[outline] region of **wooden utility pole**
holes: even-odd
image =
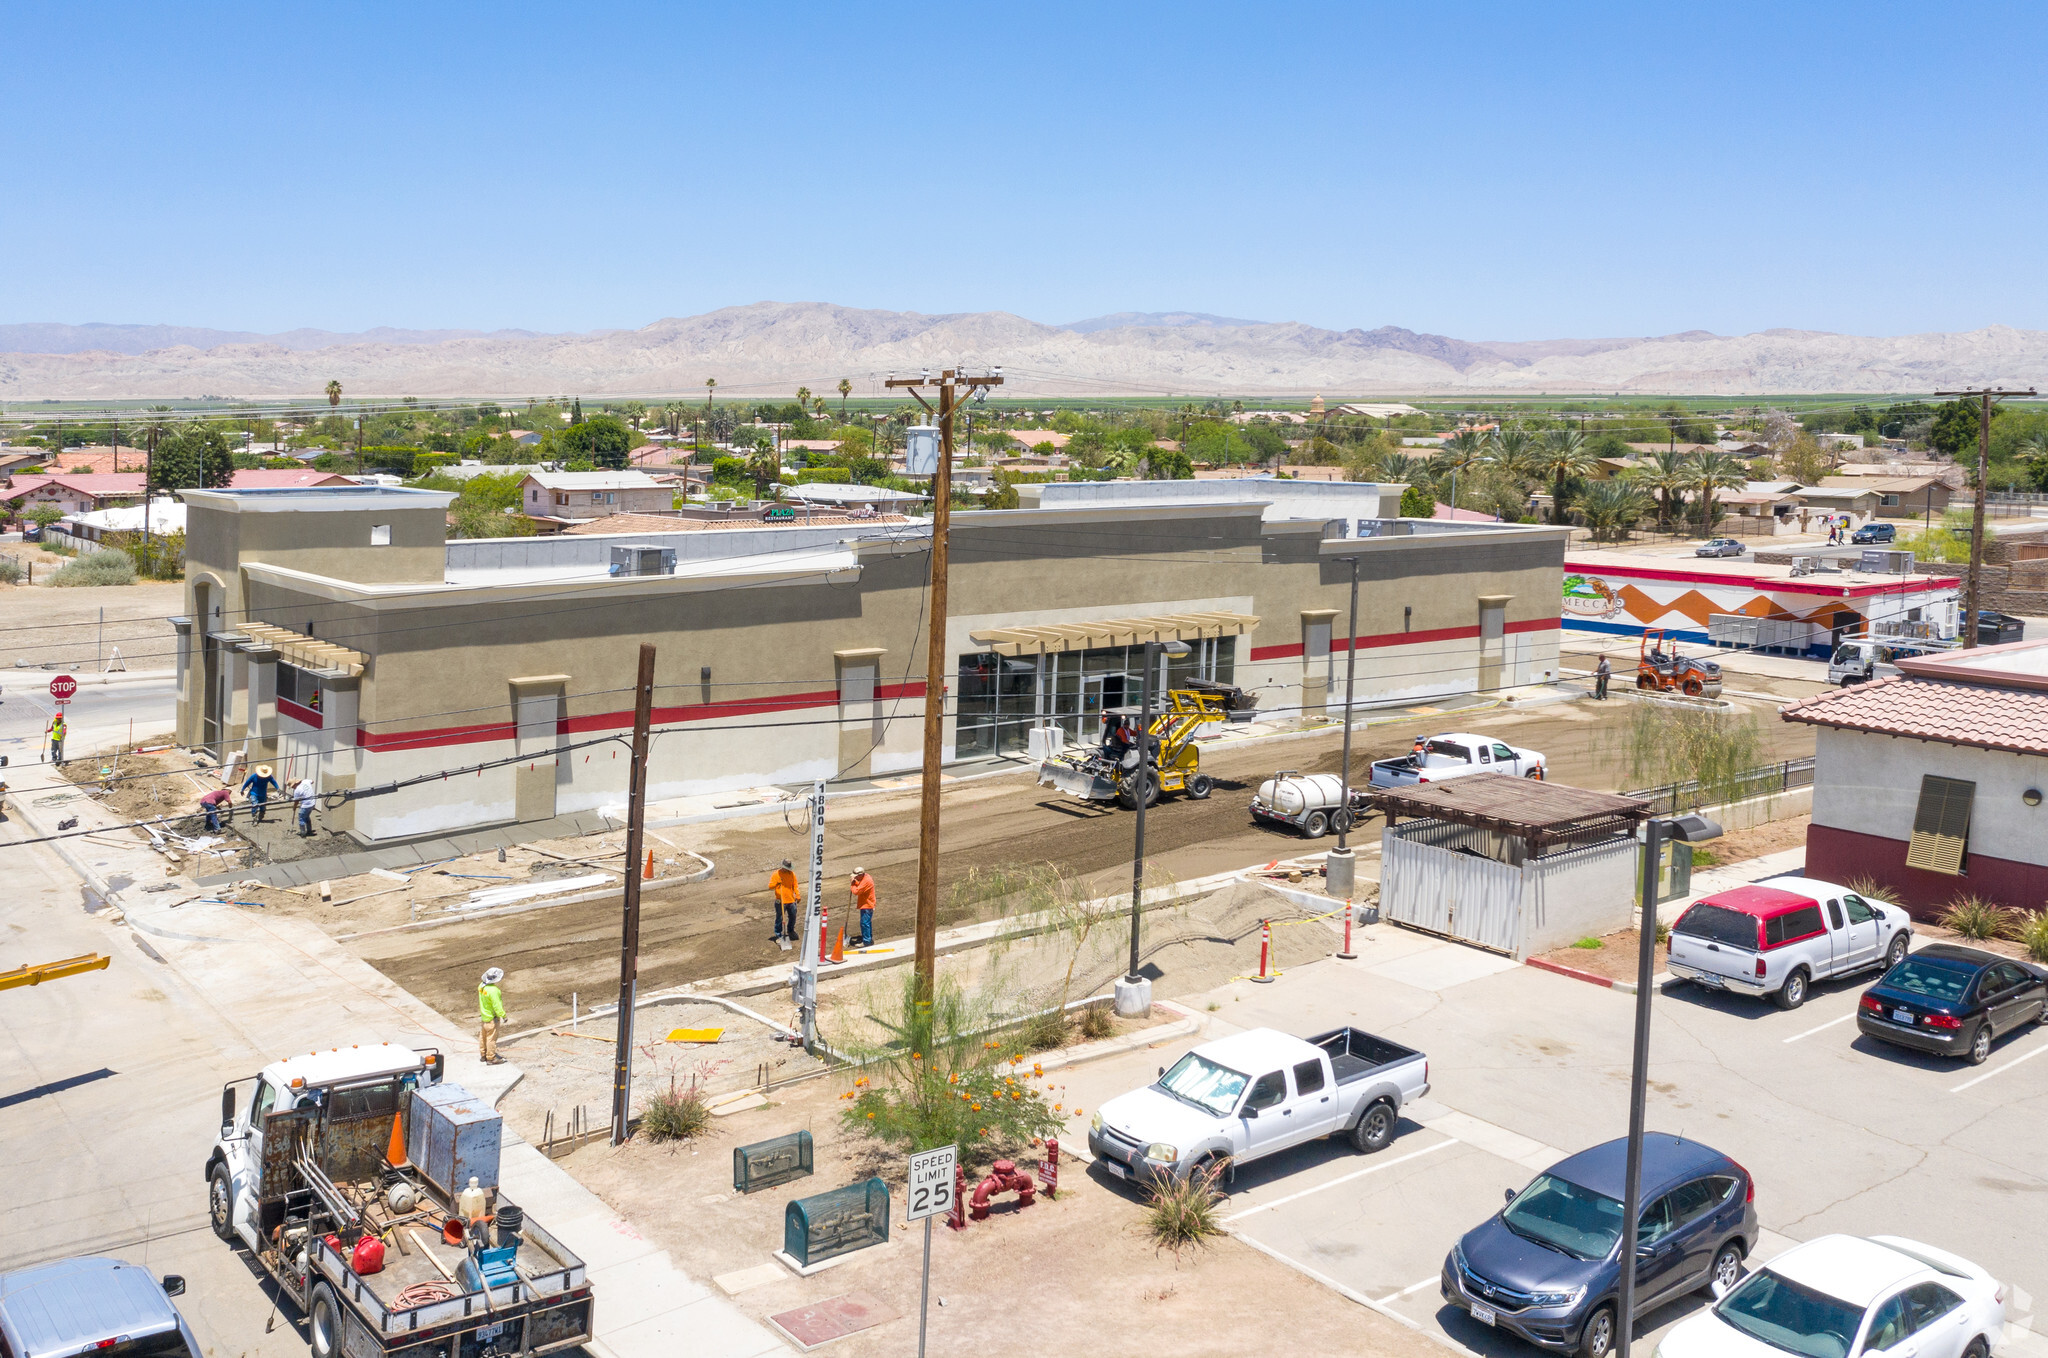
[[[1988,451],[1992,404],[1995,399],[2011,396],[2030,396],[2038,394],[2031,388],[2022,391],[1986,388],[1935,392],[1937,396],[1962,397],[1974,396],[1980,400],[1980,441],[1977,462],[1969,562],[1965,588],[1962,646],[1967,649],[1977,647],[1981,572],[1988,472]]]
[[[644,842],[647,769],[656,647],[644,643],[640,645],[629,775],[629,812],[625,856],[624,902],[620,967],[620,991],[611,1124],[611,1145],[621,1145],[627,1139],[630,1109],[634,1008],[636,998],[642,876],[640,862]]]
[[[935,411],[920,389],[932,381],[928,370],[920,378],[888,378],[886,388],[906,388],[938,421],[942,441],[933,481],[934,509],[928,630],[928,655],[923,734],[918,885],[915,927],[915,971],[920,998],[929,1001],[934,985],[938,902],[939,797],[948,652],[946,640],[949,509],[954,418],[962,402],[962,388],[972,391],[1002,384],[999,368],[991,374],[971,377],[956,369],[945,369],[939,376],[939,405]]]

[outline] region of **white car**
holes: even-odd
[[[1800,1245],[1772,1259],[1729,1289],[1716,1283],[1717,1305],[1679,1324],[1657,1347],[1654,1358],[1829,1358],[1883,1354],[1890,1358],[1986,1358],[2003,1335],[2007,1289],[1981,1268],[1950,1253],[1900,1237],[1828,1235]]]

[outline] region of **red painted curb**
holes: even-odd
[[[1611,979],[1577,969],[1550,962],[1539,958],[1532,957],[1524,960],[1526,965],[1574,979],[1613,989],[1615,983]]]

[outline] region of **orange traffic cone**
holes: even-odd
[[[404,1168],[408,1163],[402,1125],[402,1115],[395,1113],[386,1156],[388,1164],[393,1168]]]
[[[834,963],[844,963],[844,939],[845,931],[843,925],[834,936],[834,944],[830,960]]]
[[[655,875],[655,858],[654,851],[649,849],[643,875],[645,879],[652,880]]]

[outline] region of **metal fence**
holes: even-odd
[[[1815,758],[1808,757],[1749,770],[1738,777],[1731,788],[1712,789],[1716,793],[1733,793],[1724,799],[1729,802],[1738,802],[1761,796],[1777,794],[1812,785],[1815,779]],[[1697,779],[1652,788],[1627,791],[1620,795],[1649,801],[1655,814],[1674,816],[1701,805],[1705,793]]]

